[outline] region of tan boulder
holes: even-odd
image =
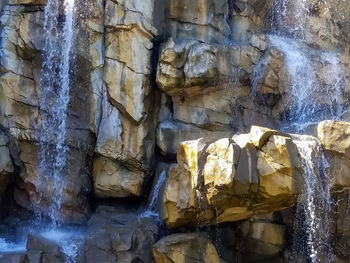
[[[103,157],[99,157],[94,160],[93,174],[94,182],[94,188],[96,197],[102,198],[136,196],[140,196],[142,192],[143,183],[144,179],[144,173],[139,171],[131,171],[114,161]]]
[[[185,225],[201,225],[206,223],[231,222],[248,218],[256,214],[265,214],[292,206],[296,201],[296,197],[302,189],[302,175],[303,167],[297,147],[289,135],[279,135],[278,131],[258,127],[254,127],[251,134],[236,136],[232,139],[228,138],[217,140],[202,139],[180,143],[177,156],[178,164],[169,170],[169,176],[166,185],[161,208],[163,221],[170,227]],[[256,144],[262,148],[255,147],[251,140],[254,135]],[[262,139],[266,141],[259,144]],[[237,142],[240,138],[243,142]]]
[[[270,196],[278,197],[279,196],[285,196],[289,197],[293,194],[300,194],[302,187],[302,162],[299,156],[297,147],[291,138],[277,135],[272,135],[260,151],[257,164],[257,168],[259,176],[259,194],[265,197]]]
[[[172,262],[181,263],[193,263],[197,262],[210,263],[218,263],[223,262],[220,258],[214,246],[210,241],[207,236],[201,233],[187,233],[185,234],[175,234],[165,237],[156,243],[153,247],[153,252],[154,258],[156,263],[168,263]]]
[[[322,144],[325,149],[329,151],[335,152],[341,154],[350,159],[350,123],[346,122],[338,121],[333,121],[325,120],[327,121],[320,122],[317,129],[318,137]]]
[[[317,131],[317,135],[323,146],[325,150],[326,156],[330,166],[330,173],[334,181],[333,180],[334,187],[337,191],[341,191],[345,188],[350,188],[350,123],[347,122],[326,120],[318,124]]]
[[[221,209],[227,207],[229,202],[231,206],[240,205],[240,197],[252,194],[257,191],[259,181],[256,171],[257,153],[254,147],[248,144],[243,148],[241,148],[230,139],[221,139],[209,145],[206,151],[207,153],[207,158],[203,170],[204,184],[206,187],[206,194],[209,204]]]

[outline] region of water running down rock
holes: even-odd
[[[168,0],[105,0],[48,1],[44,0],[0,0],[0,236],[0,261],[22,262],[77,262],[85,263],[108,262],[166,262],[170,260],[183,263],[192,261],[240,263],[283,262],[349,262],[350,255],[347,244],[350,239],[348,190],[350,186],[349,138],[349,122],[350,74],[350,10],[346,0],[228,0]],[[49,221],[58,222],[54,228]],[[161,231],[166,224],[168,231]]]

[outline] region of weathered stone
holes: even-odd
[[[169,175],[163,198],[162,209],[162,218],[169,227],[174,227],[182,225],[200,225],[213,222],[232,222],[251,217],[256,214],[264,214],[283,209],[292,205],[296,202],[296,196],[301,193],[302,183],[303,166],[297,147],[289,135],[278,135],[279,131],[256,127],[252,127],[252,134],[236,136],[232,139],[227,138],[218,140],[201,139],[194,141],[181,142],[177,156],[178,164],[169,168]],[[251,138],[257,143],[255,147]],[[237,142],[241,138],[244,142]]]
[[[207,44],[196,41],[171,39],[162,47],[157,72],[157,82],[160,88],[170,96],[192,96],[205,94],[210,91],[223,89],[225,85],[244,84],[252,80],[253,67],[257,64],[261,55],[259,49],[254,47],[249,44],[241,47]]]
[[[227,2],[223,1],[211,0],[200,1],[195,4],[189,0],[183,0],[179,1],[175,0],[171,0],[169,8],[169,25],[168,30],[171,36],[184,39],[198,39],[206,42],[223,43],[228,36],[229,32],[229,28],[225,20],[228,10]]]
[[[111,105],[106,96],[104,96],[102,102],[102,115],[101,122],[99,126],[95,151],[98,154],[111,159],[116,160],[127,166],[135,168],[141,171],[149,171],[151,167],[155,143],[154,132],[152,129],[153,125],[152,120],[146,121],[142,125],[138,125],[132,122],[122,114],[118,109]]]
[[[28,259],[25,254],[20,254],[8,253],[10,254],[0,255],[0,263],[29,263]]]
[[[90,163],[90,159],[86,157],[86,153],[73,149],[69,149],[68,154],[67,164],[64,170],[65,172],[69,171],[70,176],[61,181],[61,185],[62,191],[60,215],[62,221],[67,222],[82,223],[86,222],[90,212],[90,208],[88,204],[88,194],[91,188],[91,184],[89,176],[90,167],[84,164]],[[29,210],[33,207],[44,214],[48,214],[52,202],[51,198],[53,195],[53,182],[51,177],[40,176],[41,172],[39,168],[38,151],[38,146],[28,142],[19,142],[20,157],[24,165],[21,175],[23,182],[19,187],[17,192],[15,192],[14,197],[17,203],[21,206]]]
[[[163,154],[176,154],[179,146],[180,142],[188,140],[191,140],[203,137],[207,137],[215,139],[222,137],[228,136],[232,133],[229,131],[211,131],[204,129],[191,125],[173,121],[171,120],[167,120],[162,122],[158,125],[157,132],[157,144],[161,150]]]
[[[147,263],[151,263],[153,259],[152,254],[152,246],[158,239],[158,223],[150,218],[137,218],[136,214],[129,212],[122,211],[109,207],[100,207],[90,220],[87,236],[83,250],[83,260],[88,263],[101,262],[113,262],[129,263],[141,261]]]
[[[242,252],[246,259],[251,261],[264,259],[276,257],[284,249],[285,227],[281,225],[263,222],[254,222],[244,221],[237,226],[237,231],[240,231],[236,235],[240,237],[236,245],[236,249]]]
[[[42,237],[36,236],[30,234],[29,236],[28,234],[27,245],[26,247],[28,252],[40,252],[42,253],[41,258],[41,262],[50,263],[58,262],[59,263],[64,263],[66,258],[65,255],[59,245],[49,240]]]
[[[94,188],[96,197],[105,198],[112,197],[116,198],[116,197],[139,196],[142,194],[142,190],[144,179],[144,172],[137,172],[131,171],[124,167],[120,164],[112,160],[103,157],[99,157],[94,160],[93,174],[94,180]]]
[[[324,121],[318,124],[318,137],[325,149],[334,152],[341,154],[350,159],[350,123],[337,121]]]
[[[334,187],[337,191],[341,191],[345,188],[350,187],[350,179],[349,175],[350,169],[350,123],[338,121],[331,121],[327,120],[319,123],[317,130],[317,135],[323,146],[330,166],[330,173],[334,181],[333,180]]]
[[[206,263],[217,262],[223,262],[220,258],[214,246],[204,234],[200,233],[189,233],[187,234],[175,234],[165,237],[159,241],[154,245],[153,250],[154,258],[156,263],[165,263],[170,262],[187,263],[202,262]]]
[[[0,203],[2,198],[2,197],[6,191],[9,183],[13,172],[14,172],[14,166],[10,153],[9,147],[8,145],[9,141],[8,137],[3,134],[0,131]]]
[[[259,194],[266,196],[281,196],[285,195],[290,197],[293,194],[301,194],[302,177],[301,173],[302,169],[302,162],[299,156],[297,147],[291,138],[277,135],[272,135],[260,152],[257,164],[257,168],[259,176]]]

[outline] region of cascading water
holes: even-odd
[[[307,21],[309,13],[308,6],[307,7],[308,1],[306,0],[275,0],[272,13],[272,33],[278,35],[284,35],[289,37],[293,39],[305,39],[305,25]]]
[[[300,201],[298,212],[302,212],[304,219],[303,224],[299,223],[306,231],[307,240],[306,241],[306,249],[312,263],[327,262],[333,262],[332,249],[330,245],[330,215],[332,206],[331,191],[332,182],[327,172],[328,163],[323,151],[321,143],[316,138],[309,136],[300,135],[293,137],[303,162],[304,176],[304,193]],[[294,235],[293,242],[292,253],[291,258],[292,262],[304,262],[303,259],[298,259],[297,256],[300,252],[300,238]]]
[[[47,35],[44,49],[43,64],[41,72],[39,105],[43,116],[41,123],[41,128],[39,136],[40,142],[40,153],[39,157],[41,177],[44,184],[48,181],[52,182],[51,189],[52,190],[49,211],[49,216],[55,221],[59,221],[59,217],[62,200],[62,178],[67,158],[67,147],[65,144],[65,138],[67,126],[67,110],[69,102],[70,80],[70,68],[71,54],[74,37],[74,14],[75,0],[64,0],[64,14],[65,20],[62,26],[59,20],[60,13],[60,0],[49,0],[45,9],[45,18],[44,29]],[[48,176],[51,180],[45,180]]]
[[[344,84],[341,77],[341,71],[339,65],[339,57],[334,53],[329,52],[312,50],[296,41],[273,35],[269,38],[272,45],[283,52],[286,57],[286,64],[290,78],[290,87],[288,91],[288,100],[287,104],[288,112],[285,118],[285,130],[297,132],[302,132],[311,125],[328,118],[339,120],[343,116],[342,96],[342,92],[344,88]],[[322,66],[327,68],[327,73],[329,76],[325,83],[320,80],[315,66],[316,62],[312,60],[310,56],[317,57]]]
[[[325,119],[341,119],[344,112],[342,98],[344,84],[338,54],[324,51],[306,46],[309,40],[308,24],[314,8],[308,0],[275,0],[272,13],[270,43],[285,54],[285,64],[289,78],[290,85],[284,96],[287,107],[284,116],[284,130],[290,132],[305,132],[309,126]],[[304,193],[300,197],[296,224],[302,227],[304,231],[305,243],[295,232],[292,247],[291,262],[302,262],[309,261],[313,263],[324,262],[333,262],[332,251],[330,240],[330,217],[332,202],[330,191],[332,183],[327,170],[328,164],[319,141],[313,137],[305,136],[296,136],[292,139],[296,144],[303,162],[304,178]],[[259,71],[257,66],[254,78],[258,78]],[[298,257],[303,252],[308,259]],[[252,85],[252,91],[254,95],[254,79]],[[327,74],[322,73],[322,69],[326,69]],[[325,9],[327,9],[327,5],[324,1]],[[304,243],[306,247],[299,247]]]
[[[66,257],[66,262],[77,262],[78,252],[78,248],[84,235],[83,228],[58,226],[60,219],[60,209],[62,204],[62,200],[64,185],[62,185],[65,167],[67,160],[67,154],[68,148],[65,143],[67,127],[67,112],[70,98],[71,74],[71,69],[70,65],[72,60],[75,25],[75,0],[48,0],[45,10],[45,17],[44,28],[46,35],[43,53],[43,60],[41,74],[39,104],[42,118],[38,135],[40,149],[39,153],[40,183],[38,191],[42,200],[38,200],[37,214],[40,219],[40,207],[42,201],[49,203],[48,211],[48,215],[55,224],[46,225],[43,220],[36,220],[33,225],[33,223],[23,226],[20,237],[16,237],[11,239],[0,239],[0,257],[2,253],[17,252],[25,251],[26,238],[28,234],[33,234],[50,240],[58,244]],[[13,239],[15,242],[9,242]]]
[[[154,217],[161,221],[159,217],[158,211],[159,201],[159,196],[161,187],[164,185],[167,179],[167,173],[166,171],[162,171],[160,174],[158,179],[153,189],[152,193],[152,197],[146,211],[141,214],[140,217]]]

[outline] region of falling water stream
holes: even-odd
[[[303,213],[304,220],[303,224],[298,223],[298,225],[303,225],[306,235],[306,249],[312,263],[327,262],[333,262],[332,250],[330,244],[330,226],[331,222],[330,217],[332,205],[331,192],[332,182],[327,172],[328,164],[321,144],[318,139],[310,136],[298,135],[293,138],[302,159],[304,174],[304,193],[301,198],[298,211]],[[300,240],[294,236],[293,241],[292,253],[291,258],[293,262],[303,262],[304,259],[298,259],[297,256],[300,252]]]
[[[341,71],[339,65],[339,59],[337,54],[320,50],[312,50],[296,40],[292,40],[274,35],[270,36],[271,45],[282,51],[286,57],[286,64],[290,78],[290,86],[288,90],[288,97],[287,104],[288,112],[285,118],[285,126],[283,130],[301,133],[305,131],[310,126],[316,124],[320,121],[327,119],[340,120],[344,112],[342,101],[342,91],[344,87],[342,82]],[[319,62],[322,67],[326,67],[328,76],[325,83],[321,82],[319,74],[315,66]],[[317,58],[317,62],[311,58]]]
[[[290,79],[290,86],[287,92],[287,113],[284,117],[284,131],[301,133],[306,131],[309,126],[325,119],[331,119],[340,120],[343,114],[342,97],[343,85],[338,55],[334,53],[311,48],[306,45],[307,23],[310,16],[309,2],[305,0],[276,0],[272,16],[272,34],[270,38],[271,45],[285,53],[285,63]],[[304,178],[304,192],[300,197],[297,211],[302,214],[297,220],[297,225],[302,226],[306,236],[305,247],[301,248],[300,244],[304,242],[295,234],[293,238],[291,262],[305,262],[305,258],[299,258],[300,254],[304,252],[309,261],[313,263],[326,262],[334,262],[330,238],[330,218],[332,203],[330,191],[332,184],[327,170],[328,164],[320,142],[315,138],[307,136],[296,136],[292,139],[296,144],[303,162]],[[317,67],[317,63],[327,69],[328,79],[321,81]]]
[[[31,233],[53,241],[59,245],[66,256],[66,262],[76,262],[80,237],[83,236],[83,230],[76,228],[65,227],[59,225],[62,200],[64,185],[62,185],[65,167],[67,160],[67,154],[68,148],[65,143],[65,139],[67,130],[67,111],[70,97],[69,95],[71,83],[71,64],[73,52],[75,17],[75,0],[48,0],[45,10],[45,15],[44,30],[46,34],[43,53],[43,60],[41,73],[40,86],[39,106],[41,111],[41,125],[38,136],[40,149],[39,154],[39,159],[40,177],[41,185],[39,186],[40,198],[49,198],[49,202],[48,215],[54,223],[47,225],[41,221],[40,210],[37,206],[37,217],[36,222],[25,227],[26,230],[21,233],[20,242],[17,238],[14,243],[4,239],[0,238],[0,256],[3,251],[4,253],[25,251],[26,236]],[[42,200],[38,200],[38,207]],[[50,189],[48,194],[47,188]],[[63,9],[64,14],[61,13]]]
[[[43,115],[39,137],[40,141],[40,157],[39,155],[41,177],[43,178],[42,182],[50,181],[53,182],[49,211],[49,216],[55,221],[59,221],[59,217],[62,200],[63,181],[62,178],[67,159],[67,147],[65,144],[65,138],[67,127],[67,110],[69,102],[70,80],[70,68],[71,54],[74,38],[74,0],[64,0],[64,13],[65,19],[63,26],[59,19],[60,5],[61,1],[57,0],[49,0],[45,9],[45,18],[44,29],[47,35],[44,48],[44,58],[41,72],[39,105]],[[46,181],[45,178],[51,178]]]
[[[159,222],[161,221],[159,215],[158,211],[159,203],[159,199],[160,191],[162,187],[165,183],[167,179],[167,173],[166,171],[162,171],[160,174],[154,187],[151,194],[151,199],[145,212],[144,212],[140,215],[141,219],[143,217],[152,217],[156,218]]]

